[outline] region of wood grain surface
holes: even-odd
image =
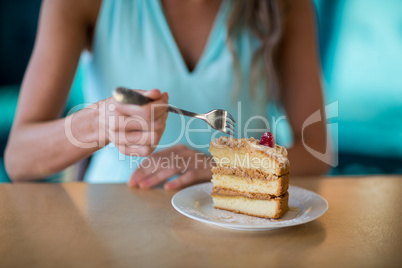
[[[329,210],[320,218],[307,224],[262,232],[252,232],[229,230],[192,220],[176,212],[171,205],[171,199],[175,192],[165,191],[161,188],[150,190],[129,189],[125,184],[93,184],[77,183],[55,184],[0,184],[0,267],[279,267],[402,267],[402,176],[291,178],[291,184],[317,192],[329,202]]]

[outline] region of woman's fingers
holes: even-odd
[[[162,97],[163,95],[168,96],[167,92],[161,93],[159,89],[153,89],[151,90],[146,91],[144,90],[138,90],[138,92],[151,99],[156,100]]]
[[[139,148],[143,146],[152,146],[156,147],[158,145],[163,134],[163,129],[156,131],[143,131],[121,132],[109,132],[109,138],[112,143],[116,145],[125,145],[132,148]]]
[[[159,101],[155,101],[150,104],[145,105],[141,106],[130,104],[124,104],[118,103],[114,100],[110,100],[111,104],[116,106],[110,106],[110,103],[108,108],[112,113],[107,116],[106,120],[111,130],[116,132],[119,131],[129,131],[140,130],[149,131],[158,130],[165,127],[165,123],[167,119],[168,115],[167,110],[167,97],[163,102]]]
[[[130,104],[123,104],[118,102],[112,97],[106,100],[103,111],[100,115],[101,120],[107,139],[113,143],[118,147],[119,151],[127,155],[146,156],[151,154],[159,142],[164,131],[168,115],[167,111],[168,97],[167,93],[162,93],[158,90],[143,91],[139,90],[139,92],[152,100],[150,103],[142,106]]]
[[[164,186],[165,191],[166,190],[170,190],[179,189],[197,183],[202,182],[206,182],[211,180],[212,176],[211,168],[210,167],[206,167],[206,169],[190,169],[180,176],[174,180],[166,183]]]
[[[189,170],[182,175],[180,176],[176,179],[172,181],[168,182],[164,185],[164,189],[166,190],[170,190],[177,189],[181,188],[185,186],[188,186],[195,183],[197,180],[196,172],[193,170]]]
[[[167,112],[168,101],[168,97],[167,93],[153,94],[152,95],[152,91],[149,95],[158,97],[149,103],[141,106],[140,105],[128,104],[119,103],[113,99],[111,104],[114,104],[117,111],[123,115],[129,116],[136,115],[143,118],[146,121],[150,121],[155,119],[159,117],[163,114]],[[108,109],[113,109],[113,106],[109,106]]]
[[[180,172],[177,168],[173,167],[174,168],[164,169],[157,169],[152,175],[147,177],[143,180],[138,182],[138,184],[139,188],[144,189],[148,189],[153,187],[167,180],[171,177],[175,175]]]
[[[181,144],[155,153],[143,161],[141,164],[133,174],[128,183],[129,187],[138,186],[143,189],[147,189],[157,185],[165,181],[176,174],[181,174],[178,178],[165,184],[164,188],[167,190],[178,189],[193,184],[197,182],[210,180],[211,176],[212,176],[209,158],[203,154],[193,150],[186,146]],[[199,158],[201,154],[202,159]]]
[[[169,176],[164,178],[165,180],[174,175],[180,172],[185,166],[183,162],[187,160],[183,158],[179,160],[181,153],[191,149],[184,145],[177,145],[170,148],[157,152],[153,154],[143,161],[143,162],[136,170],[132,175],[129,182],[129,186],[136,186],[140,182],[145,180],[153,176],[156,171],[160,171],[164,172],[166,171]],[[179,156],[175,160],[175,156]],[[163,163],[163,170],[162,168]]]
[[[165,113],[157,118],[151,118],[151,121],[147,121],[144,117],[137,115],[133,115],[128,117],[122,115],[109,121],[109,128],[115,132],[122,131],[139,131],[137,130],[146,131],[154,131],[165,128],[165,124],[169,113]]]
[[[137,157],[144,157],[148,156],[155,150],[155,146],[153,146],[145,145],[138,148],[133,148],[132,146],[128,146],[123,144],[117,144],[116,146],[121,153],[125,155]]]

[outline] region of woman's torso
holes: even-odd
[[[195,112],[204,113],[214,109],[226,109],[237,119],[236,137],[259,136],[268,127],[263,119],[266,115],[265,103],[261,97],[251,98],[248,85],[249,67],[253,53],[259,42],[248,32],[243,32],[236,42],[241,71],[244,78],[240,86],[240,93],[238,99],[234,99],[235,75],[232,56],[226,43],[227,34],[226,21],[230,11],[230,1],[222,1],[202,53],[193,70],[189,71],[188,67],[179,50],[165,17],[160,0],[117,1],[103,0],[98,15],[97,25],[94,32],[91,52],[83,54],[80,64],[85,74],[84,85],[86,102],[91,103],[110,97],[114,88],[121,86],[130,88],[147,90],[155,88],[168,92],[170,104]],[[203,121],[180,117],[174,114],[170,114],[166,125],[166,129],[157,150],[165,149],[179,143],[183,143],[206,153],[212,139],[222,134],[210,128]],[[94,154],[85,179],[89,182],[126,182],[139,163],[140,158],[124,156],[111,144]],[[243,126],[253,129],[260,129],[244,133]],[[259,93],[263,95],[264,87],[260,84]]]

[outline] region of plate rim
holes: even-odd
[[[175,210],[181,214],[185,216],[194,220],[213,225],[228,229],[237,230],[251,231],[266,230],[273,230],[273,229],[289,227],[304,224],[315,220],[321,217],[328,211],[329,207],[328,201],[320,195],[312,191],[299,186],[289,185],[289,188],[295,189],[299,190],[304,191],[318,198],[319,202],[323,202],[324,208],[320,211],[313,217],[305,218],[304,220],[300,221],[289,222],[288,224],[282,224],[286,221],[280,221],[280,224],[275,224],[275,222],[271,222],[259,226],[230,223],[217,222],[212,220],[205,219],[199,216],[183,211],[177,204],[177,199],[186,192],[194,189],[195,188],[205,187],[207,185],[213,186],[211,182],[206,182],[187,187],[174,194],[174,195],[171,199],[171,203]],[[302,215],[297,218],[305,216],[305,211]],[[296,201],[301,202],[297,198]]]

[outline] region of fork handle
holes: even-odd
[[[119,87],[114,90],[113,95],[116,101],[122,103],[139,105],[141,106],[146,104],[152,101],[152,100],[141,94],[136,91],[127,88],[121,87]],[[168,105],[168,112],[172,112],[181,115],[203,119],[205,118],[202,115],[181,109]]]
[[[121,103],[132,104],[140,105],[141,106],[146,104],[152,101],[152,100],[141,94],[133,90],[127,88],[121,87],[117,87],[113,92],[113,96],[115,100]]]
[[[205,120],[205,117],[202,115],[185,110],[169,105],[168,106],[168,111],[174,113],[181,115],[187,116],[189,117],[193,117]]]

